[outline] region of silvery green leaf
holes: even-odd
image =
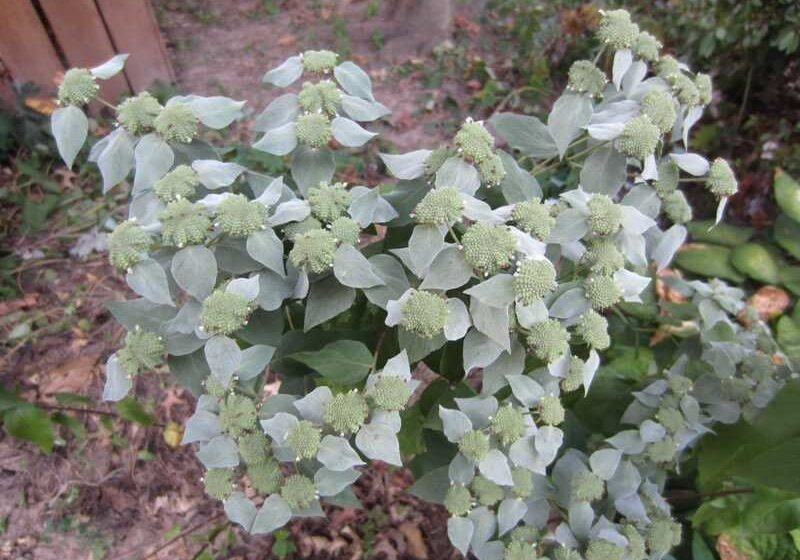
[[[483,381],[481,391],[481,395],[492,395],[509,384],[505,375],[517,375],[522,373],[524,369],[525,353],[525,349],[516,339],[512,339],[511,348],[511,353],[504,352],[493,362],[483,369]]]
[[[262,204],[267,207],[271,207],[280,201],[285,191],[290,191],[288,187],[284,184],[282,177],[273,178],[261,175],[254,172],[248,172],[248,183],[253,191],[257,196],[254,200]]]
[[[104,148],[97,158],[97,163],[103,179],[103,194],[115,186],[126,179],[134,165],[134,150],[133,141],[129,133],[120,127],[106,137],[107,141]]]
[[[614,122],[610,123],[600,123],[587,125],[586,130],[590,137],[596,140],[605,141],[613,140],[620,136],[625,127],[625,123],[619,122]]]
[[[126,60],[129,56],[129,54],[118,54],[102,64],[90,69],[91,74],[95,77],[101,79],[106,80],[112,77],[118,73],[123,69]]]
[[[243,116],[243,108],[246,102],[244,101],[236,101],[224,96],[207,96],[190,95],[183,97],[173,98],[167,103],[168,105],[175,100],[179,100],[188,106],[204,126],[215,129],[222,129]]]
[[[474,429],[482,429],[486,427],[490,424],[491,418],[497,412],[498,406],[498,401],[494,396],[484,397],[459,398],[454,399],[458,408],[468,416]]]
[[[547,126],[535,117],[506,112],[494,115],[489,122],[497,132],[513,148],[520,151],[524,155],[539,159],[545,159],[559,154],[558,150]]]
[[[448,290],[458,288],[467,283],[472,276],[472,268],[466,262],[462,252],[454,245],[450,245],[439,252],[431,264],[430,269],[420,286],[421,289],[442,290]]]
[[[303,71],[303,65],[301,57],[299,56],[293,56],[287,59],[279,66],[269,71],[263,76],[262,81],[282,88],[290,85],[300,77]]]
[[[508,486],[512,486],[513,482],[508,461],[504,454],[499,449],[492,449],[479,461],[478,466],[479,470],[483,476],[499,485]]]
[[[190,246],[180,250],[174,255],[171,266],[172,275],[179,287],[198,300],[203,300],[211,293],[216,283],[217,271],[216,258],[211,250],[203,246]]]
[[[538,455],[534,447],[534,440],[533,436],[526,436],[518,440],[509,447],[509,457],[515,466],[526,468],[534,472],[539,472]]]
[[[549,459],[548,463],[554,459],[563,442],[564,434],[562,430],[556,427],[550,426],[542,426],[536,434],[534,440],[534,446],[537,452]]]
[[[558,296],[549,309],[549,313],[551,317],[568,320],[579,316],[585,312],[589,307],[589,303],[585,295],[583,287],[576,287],[567,290]]]
[[[472,552],[478,560],[503,560],[505,552],[505,544],[501,541],[494,540],[473,548]]]
[[[109,357],[106,363],[106,379],[103,392],[103,401],[118,401],[124,398],[129,393],[132,386],[132,378],[120,363],[117,357],[116,352]]]
[[[464,303],[460,300],[456,298],[451,298],[447,300],[448,316],[444,328],[444,332],[446,339],[452,341],[459,340],[464,337],[471,324],[469,313]]]
[[[286,435],[290,429],[298,423],[298,419],[292,414],[285,412],[277,412],[272,417],[265,419],[261,419],[260,423],[265,433],[270,436],[279,447],[283,446],[285,441]]]
[[[576,549],[580,548],[581,544],[575,537],[568,525],[567,522],[561,522],[555,530],[555,537],[557,542],[563,546]]]
[[[351,118],[356,121],[363,122],[371,122],[390,114],[392,112],[386,106],[376,101],[372,101],[345,94],[341,96],[342,108],[345,113]]]
[[[548,243],[555,243],[564,244],[573,242],[582,239],[588,231],[588,227],[585,216],[577,209],[573,208],[569,208],[558,215],[556,222],[547,240]]]
[[[250,532],[255,535],[262,534],[268,534],[284,526],[292,517],[292,510],[279,494],[272,494],[265,499],[253,522]]]
[[[406,380],[411,379],[411,370],[409,360],[406,351],[402,351],[386,361],[381,371],[382,375],[390,375],[400,377]]]
[[[221,429],[218,416],[212,412],[198,408],[191,417],[187,421],[181,443],[185,444],[208,441],[213,438],[221,434]]]
[[[331,128],[332,134],[338,143],[346,147],[360,147],[378,134],[371,132],[358,125],[354,120],[343,117],[335,117],[331,123]]]
[[[638,430],[626,430],[617,433],[612,437],[607,439],[606,441],[619,450],[626,454],[635,455],[640,454],[644,449],[646,445],[639,434]]]
[[[294,402],[294,406],[300,413],[304,419],[317,423],[322,423],[325,409],[328,404],[332,399],[332,394],[329,388],[325,386],[321,386],[316,388],[304,397]]]
[[[265,132],[285,125],[295,121],[299,113],[299,108],[296,94],[292,93],[288,93],[275,98],[253,122],[251,129],[258,132]]]
[[[408,490],[409,493],[420,498],[430,502],[441,504],[443,503],[450,481],[448,477],[448,466],[435,468],[427,472],[414,483]]]
[[[115,133],[113,132],[105,136],[100,139],[91,146],[87,160],[88,161],[93,163],[97,163],[99,157],[102,152],[107,146],[110,141],[110,137]]]
[[[439,415],[442,421],[444,435],[450,442],[457,443],[466,433],[472,429],[472,424],[468,416],[459,410],[450,409],[439,406]]]
[[[366,464],[361,459],[358,454],[351,446],[346,438],[330,435],[326,435],[320,443],[317,458],[326,468],[335,471],[345,471],[353,467]]]
[[[285,276],[286,274],[283,257],[284,253],[283,243],[271,228],[253,233],[247,238],[246,247],[248,254],[254,259],[281,276]]]
[[[334,68],[333,72],[336,80],[348,94],[367,100],[374,101],[371,80],[365,71],[351,61],[345,61]]]
[[[587,157],[580,172],[580,183],[583,190],[589,193],[602,193],[614,197],[625,183],[626,179],[626,158],[613,147],[614,146],[610,144],[596,150]]]
[[[335,278],[344,285],[354,288],[368,288],[383,285],[384,281],[373,271],[372,266],[366,258],[359,250],[352,246],[343,244],[335,251],[333,267]]]
[[[307,332],[314,327],[336,316],[350,308],[354,301],[356,293],[353,288],[343,286],[332,276],[311,284],[305,310],[304,331]]]
[[[424,175],[425,164],[432,151],[426,149],[422,149],[402,154],[393,155],[389,154],[379,153],[379,156],[386,166],[391,175],[399,179],[411,180]]]
[[[205,346],[204,355],[213,375],[225,386],[227,387],[233,374],[240,366],[242,359],[242,353],[237,343],[229,337],[222,335],[217,335],[208,340]]]
[[[199,337],[194,331],[191,333],[174,333],[168,334],[165,338],[165,349],[168,354],[174,356],[183,356],[191,354],[200,348],[205,344],[205,338]]]
[[[414,276],[419,277],[417,278],[424,276],[424,271],[417,270],[416,261],[412,258],[412,254],[409,248],[405,247],[405,248],[390,249],[390,252],[400,260],[404,266],[410,270]]]
[[[377,188],[355,187],[351,190],[352,199],[348,212],[353,219],[363,227],[366,227],[374,223],[384,223],[390,221],[398,216],[397,212],[387,200],[383,198]]]
[[[730,197],[723,197],[719,202],[716,210],[715,217],[715,225],[718,225],[722,221],[729,198]]]
[[[642,523],[646,523],[650,520],[642,500],[638,494],[631,494],[631,495],[615,500],[614,505],[619,513],[632,521]]]
[[[613,477],[608,481],[607,488],[610,497],[615,500],[629,496],[636,493],[641,483],[641,476],[637,468],[627,460],[622,460]]]
[[[76,157],[87,138],[89,125],[87,117],[80,108],[71,105],[56,109],[51,116],[51,129],[60,155],[67,167],[71,168]]]
[[[529,408],[533,408],[544,395],[544,390],[540,384],[529,376],[517,374],[505,375],[511,387],[514,397],[522,404]]]
[[[594,452],[589,458],[589,462],[592,472],[604,480],[608,480],[612,478],[619,464],[622,455],[620,451],[615,449],[605,448]]]
[[[639,429],[640,436],[645,443],[652,443],[661,440],[667,433],[665,428],[660,424],[648,419],[643,422]]]
[[[647,268],[646,246],[644,236],[630,232],[626,230],[622,230],[617,234],[618,248],[628,261],[638,268]]]
[[[574,502],[569,505],[568,515],[569,523],[572,530],[576,537],[582,540],[587,539],[590,533],[594,519],[594,511],[590,503],[584,502]]]
[[[491,537],[495,534],[497,524],[494,512],[487,507],[483,506],[472,510],[469,514],[469,518],[474,522],[475,530],[471,541],[471,545],[475,550],[488,542]]]
[[[619,90],[623,78],[630,68],[633,61],[633,56],[630,49],[620,49],[615,52],[612,68],[612,81]]]
[[[335,471],[323,467],[316,472],[314,476],[314,482],[319,495],[324,497],[337,495],[355,482],[360,477],[361,472],[355,469],[349,469],[341,471]]]
[[[700,106],[693,106],[688,111],[682,125],[682,137],[684,145],[687,149],[689,144],[688,139],[691,129],[702,116],[704,108]]]
[[[238,376],[240,380],[246,381],[254,378],[263,372],[275,353],[275,347],[268,345],[262,345],[258,344],[250,347],[242,351],[241,358],[241,362],[238,372]]]
[[[517,303],[515,308],[517,319],[521,326],[529,328],[532,324],[546,320],[549,316],[549,312],[544,302],[541,300],[526,306]]]
[[[435,184],[436,188],[447,187],[453,187],[462,192],[470,195],[474,195],[480,186],[481,181],[478,171],[474,166],[458,156],[454,156],[447,159],[442,165],[436,173]]]
[[[269,217],[268,222],[271,226],[279,226],[290,222],[301,221],[310,215],[310,205],[306,200],[296,199],[292,199],[278,204],[274,213]]]
[[[329,182],[332,178],[335,171],[335,165],[332,152],[325,148],[314,149],[307,146],[299,146],[293,153],[291,165],[291,174],[301,193],[305,196],[310,188],[318,186],[320,182]]]
[[[483,201],[477,199],[465,193],[461,193],[463,204],[462,215],[474,222],[483,222],[496,225],[503,224],[507,218],[500,216],[499,213],[493,210],[490,205]]]
[[[236,443],[231,437],[220,435],[199,446],[196,456],[207,469],[214,468],[232,468],[239,465],[239,458],[238,447]]]
[[[363,454],[369,458],[375,460],[380,460],[396,466],[402,466],[402,461],[399,449],[399,443],[396,435],[392,429],[384,424],[376,423],[373,422],[362,427],[356,435],[355,441],[356,445]]]
[[[372,414],[372,417],[370,421],[373,424],[381,424],[390,430],[395,434],[399,433],[402,427],[400,413],[396,411],[388,411],[380,409],[375,409]],[[407,385],[410,389],[419,385],[419,382],[415,380],[411,380]],[[406,353],[404,349],[402,353]]]
[[[168,280],[166,273],[160,264],[152,258],[147,258],[139,261],[126,276],[126,281],[128,285],[133,291],[154,303],[174,306],[174,302],[170,293]]]
[[[434,259],[445,248],[444,231],[435,225],[419,224],[414,229],[410,237],[408,246],[410,259],[412,260],[414,266],[412,268],[419,277],[424,277]]]
[[[654,153],[645,157],[644,164],[644,168],[641,174],[642,179],[645,181],[654,181],[658,180],[658,167]]]
[[[504,350],[510,353],[510,307],[500,308],[488,306],[473,298],[470,302],[470,313],[475,330],[476,329],[487,336]]]
[[[292,152],[298,145],[296,133],[296,126],[293,120],[273,128],[266,130],[263,136],[258,141],[253,144],[254,149],[278,156],[286,155]]]
[[[506,202],[510,204],[527,201],[533,198],[542,196],[542,191],[535,177],[518,165],[513,157],[504,151],[500,150],[497,152],[503,164],[505,175],[500,185]]]
[[[294,286],[289,283],[289,279],[280,276],[276,273],[270,270],[266,270],[258,275],[259,281],[259,293],[257,302],[260,308],[266,311],[273,311],[279,308],[282,304],[284,300],[292,296]]]
[[[137,326],[146,330],[159,331],[163,324],[174,318],[178,311],[174,306],[152,303],[144,297],[125,301],[110,301],[105,304],[115,319],[128,330],[134,330]]]
[[[197,172],[200,182],[207,188],[213,190],[232,185],[245,169],[244,167],[236,163],[229,163],[213,160],[197,160],[192,163],[192,168]]]
[[[661,206],[661,201],[656,191],[652,186],[644,184],[638,184],[637,186],[626,193],[621,202],[625,205],[634,207],[643,214],[651,218],[657,218],[660,212]]]
[[[370,288],[364,290],[365,295],[372,304],[385,309],[389,300],[395,300],[408,290],[410,286],[403,266],[393,257],[389,255],[379,254],[368,259],[374,273],[383,281],[382,285],[377,286]],[[447,325],[444,330],[447,331]]]
[[[247,531],[250,531],[257,513],[257,509],[253,501],[246,497],[245,494],[239,491],[234,491],[229,498],[224,501],[224,512],[231,521],[240,525]]]
[[[226,292],[239,294],[244,297],[249,301],[253,301],[257,299],[260,291],[260,283],[258,275],[255,275],[248,278],[242,277],[231,280],[225,288]]]
[[[579,136],[582,129],[588,124],[593,112],[591,99],[587,96],[578,94],[565,93],[556,101],[548,118],[548,130],[557,147],[559,155],[562,159],[570,143]]]
[[[469,330],[464,340],[463,347],[463,360],[465,373],[469,373],[474,368],[478,367],[482,368],[494,362],[500,355],[503,351],[503,347],[492,340],[474,328]]]
[[[626,231],[636,235],[640,235],[655,225],[655,221],[641,212],[635,207],[627,205],[622,205],[622,226]]]
[[[642,60],[638,60],[633,63],[625,74],[622,80],[621,85],[622,90],[629,96],[635,96],[644,95],[645,92],[649,91],[649,87],[647,86],[640,87],[644,78],[647,73],[647,66]]]
[[[448,341],[442,333],[432,338],[425,338],[417,336],[401,327],[398,332],[398,339],[399,347],[407,351],[410,360],[415,362],[420,360],[442,347]]]
[[[592,350],[584,366],[582,377],[585,395],[587,395],[591,384],[598,369],[600,364],[600,360],[599,356],[595,350]]]
[[[670,157],[680,169],[694,176],[702,176],[708,173],[709,167],[710,167],[708,161],[703,157],[697,154],[691,153],[670,153]]]
[[[158,134],[152,133],[146,135],[139,140],[134,152],[136,166],[133,193],[136,194],[151,190],[156,181],[160,179],[171,169],[174,162],[174,153],[169,145]]]
[[[656,264],[658,272],[669,265],[680,246],[685,242],[687,235],[687,231],[685,227],[676,223],[663,233],[652,253],[652,259]]]
[[[474,525],[472,520],[464,517],[450,517],[447,522],[447,533],[451,544],[465,556],[467,555],[474,530]]]
[[[151,190],[134,196],[129,206],[129,219],[135,218],[140,226],[148,231],[157,231],[160,226],[158,220],[158,216],[165,206]]]
[[[516,498],[507,498],[501,502],[498,511],[498,536],[502,536],[509,531],[514,528],[525,515],[528,508],[523,500]]]
[[[596,124],[621,123],[625,123],[640,113],[640,106],[637,101],[630,99],[616,99],[606,102],[605,101],[596,107],[589,124],[588,128]]]
[[[313,501],[310,505],[305,508],[301,509],[294,509],[292,513],[294,517],[321,517],[325,515],[325,514],[318,499]]]
[[[650,284],[651,280],[649,277],[642,276],[626,269],[622,269],[614,273],[614,279],[620,289],[624,301],[641,302],[640,293]]]

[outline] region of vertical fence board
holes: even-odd
[[[118,52],[124,52],[132,54],[126,64],[125,73],[132,88],[136,91],[141,91],[151,86],[155,81],[172,82],[174,78],[158,26],[153,13],[149,0],[97,0],[97,4],[108,27],[111,37]]]
[[[64,70],[62,64],[38,15],[29,0],[0,0],[0,58],[15,80],[35,82],[46,93],[55,92],[56,75]]]
[[[57,41],[70,65],[78,67],[92,67],[104,62],[114,56],[115,52],[103,21],[94,0],[40,0],[40,4],[55,35]],[[123,94],[129,91],[128,85],[124,75],[120,74],[108,80],[101,81],[101,94],[113,103]]]

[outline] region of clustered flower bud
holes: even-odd
[[[654,185],[657,195],[663,198],[677,189],[679,182],[680,171],[676,164],[669,158],[665,158],[658,164],[658,178]]]
[[[312,148],[320,148],[327,145],[331,139],[332,135],[331,123],[329,119],[326,115],[319,113],[306,113],[297,118],[295,130],[298,141]]]
[[[345,214],[351,201],[352,195],[346,188],[346,184],[341,182],[330,184],[326,182],[320,182],[318,186],[309,189],[307,197],[311,210],[313,216],[323,222],[328,223],[332,222],[337,218]]]
[[[291,222],[284,227],[284,237],[289,240],[294,242],[297,237],[312,230],[322,229],[322,223],[314,217],[310,216],[299,222]]]
[[[470,430],[464,434],[458,443],[459,451],[468,459],[477,463],[486,456],[490,449],[490,445],[489,438],[486,434],[479,430]]]
[[[647,545],[651,552],[655,552],[662,553],[667,552],[675,546],[679,545],[681,541],[681,525],[669,519],[657,519],[648,527],[646,539]]]
[[[315,273],[320,274],[331,268],[336,248],[336,240],[330,231],[322,229],[313,229],[305,233],[298,235],[294,238],[294,246],[289,254],[289,258],[295,267],[304,267]]]
[[[568,83],[567,88],[578,93],[586,93],[594,97],[602,95],[607,82],[607,78],[604,72],[598,68],[594,63],[588,60],[578,60],[571,65],[568,74]]]
[[[612,199],[606,195],[598,194],[594,194],[587,204],[589,211],[587,221],[590,229],[593,234],[601,236],[611,235],[619,229],[622,219],[622,209],[618,204],[614,203]]]
[[[533,235],[540,240],[545,240],[549,235],[555,223],[556,219],[552,214],[550,208],[539,200],[535,198],[515,205],[512,211],[512,217],[518,228],[525,232]]]
[[[138,263],[142,253],[146,253],[149,249],[151,245],[151,236],[133,221],[129,220],[119,224],[108,237],[109,260],[113,266],[122,271],[128,270]]]
[[[614,305],[619,302],[622,296],[621,290],[612,276],[598,275],[590,275],[584,282],[584,287],[586,296],[594,310],[604,310]]]
[[[664,55],[659,60],[657,68],[658,75],[672,84],[676,76],[680,75],[681,72],[679,63],[677,59],[670,55]]]
[[[58,99],[62,104],[80,106],[88,103],[95,98],[99,87],[95,78],[89,70],[84,68],[72,68],[67,71],[58,89]]]
[[[321,437],[321,431],[308,420],[301,420],[287,431],[286,442],[287,445],[298,459],[310,459],[315,457],[319,448]]]
[[[516,240],[513,234],[504,226],[487,224],[480,222],[471,226],[465,233],[462,238],[464,257],[467,263],[475,269],[487,276],[495,273],[501,269],[506,268],[510,265],[516,246]]]
[[[693,215],[692,209],[683,192],[679,190],[675,190],[663,197],[663,210],[669,219],[674,223],[679,224],[683,224],[688,222],[692,219]]]
[[[243,295],[218,289],[203,301],[201,316],[201,324],[206,333],[230,335],[245,325],[253,309],[251,303]]]
[[[575,497],[579,500],[587,502],[592,502],[602,498],[605,490],[605,486],[603,480],[591,471],[586,470],[577,475],[574,481],[574,491]]]
[[[328,50],[307,50],[302,55],[302,60],[304,69],[310,72],[321,73],[325,73],[330,71],[336,66],[338,58],[338,54]]]
[[[480,475],[472,479],[471,488],[476,497],[479,504],[489,507],[493,506],[502,500],[504,495],[504,491],[500,486]]]
[[[342,434],[352,434],[357,432],[365,422],[368,412],[368,406],[366,401],[362,395],[356,390],[351,391],[335,395],[326,407],[324,415],[324,421],[336,432]]]
[[[656,420],[667,429],[670,433],[675,434],[684,428],[684,417],[680,410],[674,408],[661,406],[656,415]]]
[[[571,392],[576,390],[582,386],[583,382],[583,372],[585,364],[578,356],[571,356],[570,365],[567,374],[561,382],[561,389],[565,392]]]
[[[614,49],[626,49],[632,46],[639,36],[639,29],[637,25],[631,21],[629,12],[625,10],[620,9],[601,12],[602,18],[597,32],[597,36],[600,41],[608,45]]]
[[[537,553],[537,549],[535,545],[531,543],[516,540],[510,542],[505,548],[503,556],[503,560],[535,560],[539,557]]]
[[[129,375],[135,375],[143,370],[151,370],[162,363],[162,357],[165,351],[165,347],[161,336],[156,333],[137,328],[131,331],[126,335],[125,344],[117,353],[117,359],[124,369]]]
[[[590,541],[585,554],[586,560],[623,560],[625,556],[625,548],[602,538],[598,538]]]
[[[196,188],[200,183],[198,175],[190,166],[181,164],[176,167],[154,183],[153,191],[162,202],[168,203],[183,198],[190,198],[195,195]]]
[[[252,432],[240,437],[238,441],[239,453],[243,461],[247,465],[257,465],[265,463],[270,459],[269,452],[269,443],[264,434],[257,432]]]
[[[544,257],[540,259],[528,259],[521,264],[513,276],[513,286],[514,292],[518,300],[525,305],[529,305],[539,300],[552,292],[557,286],[556,275],[556,271],[552,263]]]
[[[644,539],[634,525],[628,524],[623,527],[622,531],[628,542],[628,556],[629,560],[644,560],[647,556],[646,548]]]
[[[671,436],[667,436],[662,439],[648,445],[647,450],[647,455],[649,459],[656,463],[669,463],[673,461],[677,452],[677,444]]]
[[[334,239],[343,244],[348,245],[356,245],[359,240],[359,235],[361,231],[360,225],[349,217],[343,216],[338,218],[337,218],[330,224],[329,229]]]
[[[589,310],[582,315],[576,325],[576,333],[591,347],[596,350],[606,350],[610,345],[610,338],[607,331],[608,327],[608,321],[601,315],[593,310]]]
[[[529,497],[533,490],[533,477],[531,472],[527,468],[519,467],[512,468],[512,480],[513,484],[512,491],[515,496],[521,499]]]
[[[494,140],[491,134],[487,131],[482,122],[470,120],[464,123],[454,137],[454,142],[459,149],[461,154],[465,159],[479,164],[493,154]]]
[[[225,401],[220,405],[219,416],[219,420],[222,430],[232,437],[237,438],[241,436],[246,432],[255,430],[257,419],[257,411],[255,403],[251,398],[243,395],[233,394],[229,394]]]
[[[154,126],[156,131],[164,140],[182,143],[189,143],[196,138],[199,120],[192,110],[188,106],[181,102],[173,102],[163,108],[154,121]]]
[[[455,222],[460,218],[463,207],[463,202],[457,189],[450,187],[443,187],[430,190],[417,205],[414,211],[414,217],[417,223],[423,224],[440,225],[450,225]]]
[[[506,173],[501,157],[497,154],[493,153],[478,164],[478,171],[484,182],[490,186],[493,185],[499,185],[504,178]]]
[[[699,97],[699,101],[701,105],[707,105],[711,102],[713,90],[710,75],[703,73],[698,73],[695,77],[694,83],[698,91]]]
[[[681,104],[689,106],[694,106],[700,104],[700,93],[694,81],[687,75],[680,73],[672,78],[673,91],[676,97]]]
[[[445,146],[433,150],[426,160],[424,166],[424,172],[426,176],[430,177],[436,174],[436,173],[446,160],[453,156],[455,152],[452,148]]]
[[[262,494],[267,495],[277,492],[280,488],[284,479],[280,466],[275,460],[268,458],[265,462],[256,464],[249,465],[247,469],[247,475],[253,488],[258,492]]]
[[[648,32],[642,30],[637,37],[633,45],[634,54],[642,59],[650,62],[654,62],[658,60],[662,45],[657,39],[657,38]]]
[[[293,509],[304,509],[311,505],[317,497],[316,489],[313,480],[305,476],[299,474],[295,474],[290,476],[285,480],[280,492],[281,496],[289,507]]]
[[[411,392],[405,380],[397,376],[389,375],[381,375],[375,383],[370,389],[367,394],[378,408],[390,411],[399,411],[404,409],[411,395]]]
[[[193,203],[185,199],[180,199],[168,203],[164,209],[159,214],[158,218],[162,225],[161,237],[164,245],[171,245],[181,248],[190,244],[198,244],[203,243],[211,226],[211,219],[206,210],[201,204]]]
[[[576,550],[564,546],[556,548],[554,556],[555,560],[583,560],[583,556]]]
[[[633,118],[626,123],[622,132],[618,138],[616,144],[620,152],[628,156],[643,160],[648,156],[653,154],[661,137],[661,130],[650,119],[647,115],[640,115]]]
[[[467,514],[471,510],[472,502],[472,497],[468,489],[464,485],[457,484],[449,487],[444,499],[444,504],[449,513],[454,516],[462,516]]]
[[[583,257],[585,262],[593,273],[597,274],[610,275],[624,267],[625,260],[623,255],[617,248],[614,242],[606,238],[599,238],[591,241]]]
[[[147,92],[141,92],[137,96],[128,98],[118,105],[117,110],[117,122],[129,133],[136,135],[149,131],[153,128],[155,119],[163,109],[157,99]]]
[[[509,404],[498,409],[491,421],[490,427],[491,433],[497,437],[504,446],[508,446],[515,442],[523,436],[526,428],[525,420],[521,411]]]
[[[209,375],[203,383],[204,388],[208,394],[219,399],[223,399],[229,390],[219,381],[217,377],[213,375]]]
[[[559,397],[554,395],[545,395],[540,400],[538,404],[538,411],[540,420],[545,424],[554,426],[562,423],[565,418],[565,410]]]
[[[738,183],[732,170],[728,162],[721,158],[716,158],[710,166],[706,184],[709,191],[719,198],[730,196],[736,194],[738,187]]]
[[[268,213],[268,208],[259,202],[251,200],[241,194],[234,194],[227,197],[219,203],[216,209],[216,224],[222,233],[228,234],[232,237],[246,237],[263,229]]]
[[[205,493],[213,498],[220,500],[225,500],[230,496],[234,488],[233,479],[234,470],[229,468],[211,468],[205,474],[203,480]]]
[[[402,305],[400,324],[407,330],[423,338],[430,339],[442,333],[448,316],[448,309],[445,300],[437,295],[430,292],[419,290],[413,290]]]
[[[324,113],[330,116],[336,115],[339,106],[341,102],[341,92],[337,86],[330,80],[325,80],[317,83],[313,83],[307,82],[303,84],[302,89],[298,95],[298,104],[304,111],[312,113]]]
[[[553,319],[547,319],[547,320],[535,323],[531,326],[527,338],[527,343],[532,349],[535,355],[540,359],[548,363],[554,362],[567,351],[570,336],[567,330],[560,321]]]
[[[677,115],[674,101],[670,94],[657,89],[653,89],[644,96],[641,103],[641,111],[643,115],[647,116],[650,120],[659,130],[663,134],[672,130]]]

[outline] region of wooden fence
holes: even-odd
[[[43,94],[50,95],[55,91],[60,73],[71,67],[94,67],[118,53],[130,53],[124,73],[102,83],[101,94],[110,101],[116,101],[120,95],[145,89],[156,81],[173,82],[174,77],[149,0],[0,0],[0,62],[15,82],[32,82],[39,86]]]

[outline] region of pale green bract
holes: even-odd
[[[179,96],[160,106],[144,93],[119,105],[118,128],[92,146],[89,159],[98,163],[106,190],[130,182],[134,197],[128,216],[110,237],[110,258],[139,297],[108,306],[129,332],[126,343],[107,363],[105,399],[120,400],[134,388],[137,376],[165,364],[198,398],[195,413],[187,422],[183,442],[197,445],[197,457],[206,469],[205,489],[246,532],[271,533],[296,517],[323,515],[320,503],[359,506],[351,487],[370,460],[401,466],[417,455],[430,467],[410,491],[448,508],[447,533],[455,547],[480,559],[540,557],[554,560],[661,558],[681,540],[663,492],[665,478],[716,423],[755,419],[793,371],[763,324],[740,325],[735,316],[744,308],[744,293],[717,280],[706,283],[665,276],[661,281],[688,300],[679,321],[693,326],[656,358],[622,416],[620,431],[608,439],[581,421],[572,406],[590,391],[612,340],[610,323],[655,301],[654,270],[666,267],[687,234],[682,224],[690,214],[680,179],[696,177],[720,200],[719,218],[738,187],[730,165],[689,151],[690,132],[712,97],[711,80],[662,52],[657,38],[639,29],[623,9],[603,14],[597,43],[612,55],[611,76],[587,60],[572,66],[568,88],[544,118],[501,113],[486,123],[468,118],[451,143],[401,154],[380,154],[388,172],[398,179],[376,188],[338,182],[335,152],[352,154],[376,135],[362,126],[387,116],[390,110],[375,99],[367,72],[327,51],[308,51],[265,73],[265,83],[294,90],[279,96],[254,119],[255,148],[285,158],[290,174],[273,178],[221,158],[203,139],[205,128],[222,129],[243,116],[243,103],[224,97]],[[121,70],[124,56],[99,67],[68,74],[52,123],[59,150],[69,166],[85,144],[89,122],[81,107],[95,95],[95,82]],[[281,381],[280,392],[262,398],[268,370]],[[420,388],[421,363],[435,382]],[[671,308],[663,307],[659,319],[669,325]],[[676,224],[662,231],[663,214]]]

